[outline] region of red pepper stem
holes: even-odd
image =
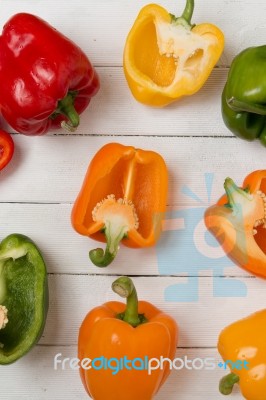
[[[79,124],[80,118],[79,120],[79,115],[75,109],[74,104],[75,93],[69,92],[66,97],[59,101],[58,104],[56,112],[57,113],[65,115],[67,117],[68,121],[62,121],[61,126],[71,132],[75,131]]]
[[[219,389],[220,393],[224,395],[228,395],[232,393],[233,388],[235,384],[239,382],[240,379],[239,376],[233,373],[230,373],[221,379],[219,385]]]
[[[136,290],[132,280],[128,277],[124,276],[119,278],[112,283],[112,290],[120,296],[127,299],[126,308],[125,312],[117,316],[124,321],[130,324],[131,326],[136,327],[145,321],[143,319],[143,315],[138,315],[138,298]]]

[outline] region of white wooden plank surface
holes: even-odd
[[[1,238],[15,232],[27,235],[33,239],[40,247],[44,255],[50,273],[87,274],[104,274],[156,275],[160,273],[166,275],[173,275],[173,269],[169,270],[168,259],[163,262],[159,256],[160,246],[164,244],[167,248],[172,249],[165,243],[167,231],[163,231],[160,242],[154,248],[138,249],[129,249],[122,245],[115,261],[107,268],[97,268],[90,261],[88,255],[89,250],[104,245],[76,233],[70,223],[70,217],[72,205],[68,204],[23,204],[19,205],[15,203],[4,204],[0,206]],[[176,267],[175,274],[182,276],[193,276],[199,272],[200,276],[247,276],[251,275],[233,264],[229,259],[223,263],[223,270],[214,268],[217,260],[213,259],[213,268],[203,267],[199,270],[195,267],[195,272],[184,264],[184,268],[178,267],[181,255],[185,254],[188,261],[191,256],[191,243],[189,239],[190,233],[184,229],[183,234],[186,240],[184,244],[185,249],[178,247],[178,240],[176,238],[174,254]],[[206,244],[204,237],[206,231],[204,228],[200,233],[197,243],[200,253],[205,254]],[[211,256],[212,248],[206,253]],[[221,257],[225,254],[221,251]]]
[[[82,115],[80,125],[77,130],[77,134],[82,135],[104,135],[102,134],[129,136],[140,136],[144,135],[155,136],[233,136],[223,123],[220,110],[221,106],[221,94],[227,78],[228,69],[222,68],[216,68],[202,89],[195,95],[183,99],[164,108],[156,108],[145,106],[137,102],[131,94],[127,85],[122,68],[107,67],[98,67],[97,70],[99,74],[101,85],[100,91],[92,100],[89,106]],[[52,130],[50,134],[63,135],[67,134],[65,130]],[[4,124],[7,130],[11,132],[13,129]]]
[[[77,0],[73,3],[69,1],[62,6],[62,1],[55,2],[51,0],[1,0],[0,26],[3,26],[7,19],[15,13],[23,11],[39,15],[75,41],[88,54],[95,65],[106,66],[121,66],[125,39],[141,7],[150,2],[143,0],[126,1],[116,0]],[[226,41],[225,51],[218,65],[229,65],[233,57],[240,51],[247,47],[265,43],[266,28],[264,18],[266,7],[264,0],[258,0],[255,7],[253,0],[241,0],[235,1],[221,0],[197,0],[193,20],[197,24],[207,22],[215,24],[224,32]],[[159,3],[171,13],[179,16],[183,11],[185,1],[165,0]]]
[[[182,188],[187,185],[207,206],[208,200],[205,184],[205,173],[214,173],[214,178],[210,202],[215,202],[223,192],[224,179],[229,175],[240,185],[247,174],[256,169],[265,169],[265,149],[256,142],[248,142],[234,138],[197,138],[123,137],[96,137],[62,136],[27,137],[20,135],[15,135],[16,153],[12,162],[0,174],[1,185],[0,202],[29,202],[72,203],[78,194],[91,158],[105,143],[116,142],[159,152],[165,159],[169,172],[169,191],[168,202],[169,206],[182,205],[198,205],[198,203],[182,193]]]
[[[67,357],[72,358],[76,357],[76,347],[69,346],[65,347],[55,346],[37,346],[32,352],[16,363],[6,368],[1,369],[1,392],[9,396],[4,398],[19,400],[42,400],[53,399],[76,400],[85,400],[89,398],[86,394],[80,381],[79,373],[70,369],[54,371],[53,366],[53,362],[56,354],[61,353],[63,357]],[[191,371],[184,369],[177,371],[173,370],[169,379],[162,388],[154,400],[187,400],[210,399],[221,400],[225,397],[219,394],[218,387],[219,380],[225,373],[218,368],[211,371],[202,370],[198,371],[193,370]],[[191,360],[197,358],[214,358],[217,362],[221,359],[214,349],[178,349],[175,357],[184,359],[185,355]],[[242,398],[237,387],[234,390],[233,400],[239,400]],[[16,384],[10,385],[10,376],[15,377]]]
[[[89,262],[87,252],[98,243],[77,234],[70,225],[71,208],[79,190],[90,159],[101,146],[112,141],[158,151],[165,158],[169,171],[168,210],[203,207],[216,201],[223,192],[223,179],[229,175],[240,185],[248,173],[257,169],[265,169],[265,150],[257,143],[248,143],[235,138],[224,126],[220,111],[220,97],[232,59],[240,51],[249,46],[265,44],[266,31],[265,20],[266,2],[258,0],[255,7],[253,0],[196,0],[193,23],[212,22],[224,31],[226,40],[225,51],[206,84],[199,93],[163,109],[145,107],[134,100],[127,86],[122,69],[122,56],[126,36],[141,7],[149,2],[142,0],[77,0],[73,2],[55,2],[51,0],[1,0],[0,27],[16,12],[28,12],[41,16],[80,45],[97,68],[101,81],[101,90],[82,117],[78,134],[67,135],[62,131],[55,131],[43,138],[31,138],[15,135],[16,152],[12,163],[0,174],[0,238],[14,232],[26,233],[38,243],[46,259],[49,272],[50,306],[46,327],[39,345],[24,358],[10,366],[0,368],[0,399],[15,400],[67,400],[87,398],[76,371],[53,371],[53,357],[60,352],[66,357],[75,357],[79,324],[89,309],[114,298],[110,285],[116,275],[128,274],[133,276],[141,298],[148,300],[175,317],[180,326],[180,339],[176,357],[212,357],[219,360],[216,344],[218,334],[224,326],[261,308],[265,302],[265,281],[253,277],[230,263],[222,269],[206,267],[196,268],[195,273],[188,269],[171,271],[167,265],[159,265],[158,248],[137,250],[122,248],[116,262],[106,270],[98,269]],[[223,373],[218,367],[213,371],[174,371],[155,400],[219,400],[223,398],[218,392],[218,382]],[[221,290],[223,282],[239,283],[247,290],[244,297],[219,297],[213,292],[218,285]],[[190,292],[189,301],[166,301],[165,294],[171,285],[177,291]],[[176,15],[182,12],[185,0],[164,0],[160,4]],[[213,184],[209,199],[205,181],[205,173],[213,174]],[[231,398],[237,400],[243,398],[236,389]],[[185,186],[202,201],[191,199]],[[193,284],[189,290],[187,274],[195,277],[190,280]],[[176,252],[176,266],[181,261]],[[2,120],[2,125],[12,131]],[[185,250],[189,253],[191,249],[188,245]]]
[[[203,348],[216,347],[219,332],[226,326],[234,321],[244,317],[262,308],[266,301],[265,282],[254,278],[237,278],[247,287],[247,295],[243,297],[214,297],[213,288],[221,278],[200,278],[198,286],[199,292],[199,300],[192,302],[167,302],[164,297],[165,289],[172,285],[180,285],[174,289],[178,292],[187,282],[187,278],[169,277],[161,277],[135,277],[134,282],[138,291],[139,299],[149,301],[165,312],[173,316],[176,320],[180,328],[179,347]],[[117,278],[113,276],[61,275],[53,275],[49,277],[50,297],[50,308],[45,331],[40,343],[48,345],[75,345],[77,341],[78,329],[84,317],[90,309],[106,302],[115,300],[125,302],[111,291],[111,284]]]
[[[228,70],[224,68],[215,68],[205,85],[196,95],[185,98],[164,108],[156,108],[145,106],[137,102],[131,94],[127,85],[122,68],[105,67],[99,68],[98,66],[97,70],[99,74],[101,84],[101,88],[97,96],[92,99],[90,106],[83,114],[81,124],[76,133],[85,134],[102,134],[107,132],[113,135],[187,136],[233,136],[222,122],[220,110],[221,106],[221,94],[227,78]],[[64,134],[64,130],[59,130],[57,134]]]

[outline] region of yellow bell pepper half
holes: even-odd
[[[152,106],[164,106],[182,97],[194,94],[201,88],[209,76],[213,68],[219,59],[224,49],[224,36],[220,29],[211,24],[190,25],[194,7],[194,0],[187,0],[186,7],[181,17],[177,18],[160,6],[155,4],[150,4],[142,8],[126,40],[123,63],[126,79],[134,97],[141,103]]]

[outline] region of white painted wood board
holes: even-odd
[[[200,204],[182,192],[184,185],[188,187],[201,199],[203,204],[208,205],[208,197],[205,182],[205,174],[213,174],[213,181],[210,202],[215,202],[224,192],[223,185],[225,177],[229,176],[241,185],[246,175],[255,170],[265,168],[265,149],[256,142],[251,143],[235,138],[216,138],[208,137],[200,138],[166,137],[126,137],[106,136],[102,137],[80,136],[62,136],[27,137],[20,135],[13,135],[16,146],[16,153],[13,162],[6,167],[0,174],[2,185],[0,196],[0,202],[73,203],[80,189],[90,161],[96,152],[107,143],[115,142],[158,152],[163,156],[167,165],[169,175],[168,206],[195,206]]]
[[[155,247],[142,249],[130,249],[122,245],[115,261],[107,268],[96,268],[89,259],[88,254],[89,250],[104,245],[89,238],[76,234],[71,225],[70,220],[72,204],[31,204],[3,203],[0,210],[1,230],[3,237],[15,232],[24,234],[31,237],[40,247],[46,260],[49,273],[72,274],[92,274],[109,275],[122,274],[152,276],[160,274],[165,275],[173,275],[166,257],[165,263],[161,258],[161,246],[165,246],[169,251],[173,250],[177,276],[194,276],[198,273],[202,276],[235,276],[242,277],[251,276],[247,272],[236,266],[224,256],[223,270],[215,268],[215,258],[213,262],[213,267],[202,264],[202,268],[197,269],[195,264],[195,273],[193,268],[188,269],[185,264],[180,266],[181,255],[189,258],[191,250],[189,246],[190,234],[184,225],[183,234],[187,243],[185,250],[178,245],[178,236],[175,240],[175,233],[179,230],[163,231],[159,242]],[[210,258],[213,251],[218,249],[215,242],[208,247],[204,237],[205,229],[201,218],[200,223],[201,230],[197,241],[199,253],[205,254],[205,250]],[[182,225],[184,220],[182,213],[183,208],[180,208],[180,215],[177,219]],[[167,236],[170,232],[170,240],[176,248],[172,250],[171,245],[167,243]],[[223,258],[223,253],[220,249],[220,257]],[[169,224],[168,220],[164,222]]]
[[[240,185],[247,174],[256,169],[265,169],[265,150],[257,143],[248,143],[235,138],[223,124],[220,109],[220,98],[231,61],[238,52],[249,46],[264,44],[266,35],[265,15],[266,5],[265,0],[258,0],[255,7],[252,0],[196,0],[193,23],[212,22],[224,31],[226,40],[225,51],[204,87],[194,97],[186,98],[164,109],[149,108],[136,102],[128,89],[122,67],[123,49],[126,36],[141,7],[149,2],[142,0],[78,0],[71,2],[44,0],[1,0],[0,27],[16,12],[29,12],[40,16],[71,38],[86,52],[97,69],[101,80],[101,90],[83,114],[77,134],[66,134],[60,130],[50,132],[48,136],[31,138],[13,134],[16,149],[13,161],[0,175],[0,226],[1,238],[13,232],[25,233],[37,242],[43,253],[49,272],[50,306],[46,327],[39,344],[28,355],[11,366],[1,367],[0,378],[1,400],[67,400],[87,398],[76,371],[54,371],[53,364],[54,354],[61,353],[66,357],[76,357],[78,327],[88,310],[104,302],[116,298],[110,288],[111,283],[118,275],[127,274],[133,276],[141,298],[151,302],[174,317],[180,326],[180,337],[176,357],[214,357],[217,362],[220,358],[216,348],[218,334],[224,326],[263,307],[265,303],[265,281],[251,276],[228,260],[221,268],[204,265],[194,269],[178,267],[186,253],[189,265],[191,248],[188,240],[183,248],[177,248],[173,268],[159,258],[159,246],[166,245],[167,232],[163,232],[161,244],[151,249],[131,250],[122,246],[116,261],[106,269],[96,269],[88,259],[88,251],[98,243],[75,233],[70,222],[71,210],[90,160],[98,149],[105,144],[113,141],[159,152],[165,159],[169,172],[169,189],[166,220],[173,211],[204,209],[222,196],[224,179],[229,175]],[[218,383],[223,372],[218,367],[211,371],[174,371],[155,400],[219,400],[223,398],[218,392]],[[237,282],[244,291],[241,296],[220,297],[214,293],[228,283],[233,285]],[[182,12],[184,1],[164,0],[159,3],[176,15]],[[167,300],[166,295],[171,285],[176,293],[182,292],[189,295],[182,301]],[[208,197],[205,178],[213,176],[212,186]],[[240,400],[241,396],[237,387],[231,399]],[[206,244],[202,236],[197,244],[203,249]],[[196,195],[198,200],[188,195],[188,189]],[[1,121],[11,133],[11,128]]]
[[[179,326],[180,332],[178,346],[184,348],[215,348],[218,340],[219,332],[227,325],[256,311],[260,302],[259,310],[266,303],[266,295],[263,281],[255,278],[237,278],[243,284],[246,288],[246,297],[215,297],[213,290],[218,281],[235,281],[236,278],[221,278],[201,277],[195,290],[198,290],[198,301],[165,301],[165,291],[174,284],[176,293],[188,282],[186,277],[161,277],[135,277],[134,281],[138,290],[139,298],[152,303],[164,312],[173,316]],[[49,276],[50,298],[50,308],[46,328],[40,343],[44,345],[75,345],[80,324],[90,308],[105,302],[115,300],[124,302],[117,295],[112,292],[111,283],[117,278],[112,276],[75,275],[53,275]]]
[[[67,0],[62,7],[62,0],[55,2],[51,0],[1,0],[1,8],[0,23],[1,27],[16,12],[28,12],[39,15],[66,35],[71,37],[88,54],[95,65],[100,66],[121,66],[125,39],[140,9],[150,2],[143,0],[126,1],[116,0],[77,0],[73,3]],[[227,0],[197,0],[193,19],[193,23],[199,24],[207,22],[215,24],[224,32],[226,40],[225,51],[218,64],[228,66],[237,53],[247,47],[264,44],[266,31],[264,18],[265,4],[264,0],[258,0],[255,7],[253,0],[241,0],[237,1]],[[182,14],[185,1],[165,0],[159,3],[171,13],[178,16]]]
[[[82,116],[80,125],[77,131],[78,135],[104,135],[108,134],[114,136],[196,136],[231,137],[233,136],[223,123],[220,111],[221,105],[221,100],[220,95],[226,80],[228,71],[224,68],[215,68],[203,88],[193,96],[183,98],[177,102],[172,104],[165,108],[157,108],[145,106],[137,102],[130,94],[124,75],[122,67],[96,67],[99,74],[101,85],[98,95],[92,99],[89,107],[84,112]],[[54,130],[49,134],[63,135],[67,133],[63,130]],[[4,125],[11,133],[13,129],[4,124]]]
[[[38,346],[23,359],[1,371],[1,390],[5,393],[9,393],[7,398],[25,400],[34,400],[38,399],[42,400],[51,399],[80,400],[85,400],[89,398],[86,394],[80,382],[79,373],[70,369],[60,370],[55,371],[53,361],[56,354],[61,353],[63,357],[73,358],[76,357],[76,350],[75,346]],[[154,400],[175,400],[180,398],[184,400],[213,399],[222,400],[223,396],[218,394],[217,379],[223,376],[224,371],[218,370],[209,371],[203,370],[199,371],[183,369],[180,371],[173,371],[169,379],[164,385]],[[176,358],[183,358],[186,356],[191,360],[198,358],[212,358],[218,361],[220,360],[219,356],[214,349],[177,349]],[[237,386],[234,390],[233,400],[238,400],[242,399]],[[10,375],[16,378],[16,385],[10,385]]]

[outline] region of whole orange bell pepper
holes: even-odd
[[[266,358],[266,310],[264,309],[251,315],[246,318],[236,322],[225,328],[220,334],[218,344],[218,349],[222,357],[226,363],[231,369],[231,373],[224,377],[220,382],[219,388],[221,393],[227,395],[231,394],[234,384],[239,383],[242,394],[246,400],[266,400],[266,368],[265,364]]]
[[[106,250],[99,248],[90,251],[89,255],[92,262],[99,267],[105,267],[113,261],[118,251],[120,241],[126,246],[136,248],[152,246],[158,240],[161,229],[163,213],[165,212],[166,206],[168,179],[167,169],[164,160],[158,153],[137,149],[131,146],[125,146],[115,143],[110,143],[101,148],[91,161],[81,190],[74,204],[72,212],[72,224],[75,230],[81,234],[102,242],[107,242]]]
[[[248,175],[244,181],[243,188],[238,187],[230,178],[226,179],[224,184],[226,195],[221,198],[217,205],[208,208],[205,214],[205,222],[207,227],[221,244],[226,254],[238,265],[255,275],[266,278],[266,194],[266,170],[258,170]]]
[[[190,24],[194,8],[194,0],[187,0],[185,9],[181,17],[177,18],[162,7],[156,4],[150,4],[142,8],[126,40],[123,62],[124,72],[130,89],[133,95],[139,102],[153,106],[164,106],[182,97],[194,94],[202,87],[222,53],[224,46],[224,35],[216,26],[206,23],[198,25]]]
[[[149,372],[145,365],[145,360],[159,360],[163,357],[173,360],[177,346],[178,328],[174,319],[159,310],[151,304],[145,301],[138,301],[137,292],[131,279],[127,277],[120,277],[111,285],[114,292],[127,299],[126,307],[122,302],[110,301],[90,311],[85,318],[80,328],[78,343],[78,357],[82,366],[84,360],[88,360],[89,365],[80,369],[81,378],[85,388],[90,396],[96,400],[151,400],[165,381],[170,373],[169,362],[162,363],[162,367],[153,369]]]

